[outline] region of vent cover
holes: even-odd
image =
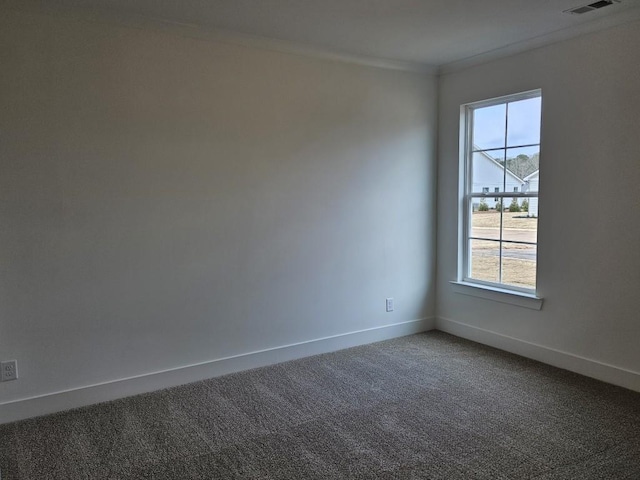
[[[602,0],[583,6],[577,7],[570,9],[564,11],[563,13],[576,14],[582,14],[590,12],[616,3],[620,3],[620,0]]]

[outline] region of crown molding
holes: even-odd
[[[159,32],[206,41],[229,44],[249,48],[265,50],[375,68],[414,72],[430,75],[445,75],[520,53],[591,33],[640,20],[640,7],[633,7],[584,23],[518,42],[470,57],[439,65],[384,58],[347,52],[295,42],[248,34],[217,28],[130,13],[118,12],[114,10],[64,6],[43,0],[2,0],[3,5],[10,9],[26,12],[59,15],[79,21],[116,25]]]
[[[475,66],[527,51],[532,50],[580,36],[640,20],[640,7],[632,7],[617,13],[602,17],[595,20],[559,30],[486,52],[442,65],[438,69],[438,75],[445,75],[457,72]]]
[[[406,61],[344,52],[337,50],[300,43],[248,34],[233,31],[149,16],[115,11],[115,10],[63,6],[40,0],[4,0],[9,9],[25,12],[60,16],[79,21],[116,25],[164,33],[201,40],[289,54],[376,68],[414,72],[436,75],[438,71],[438,66]]]

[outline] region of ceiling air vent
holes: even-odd
[[[620,0],[602,0],[587,5],[574,8],[566,10],[562,13],[577,14],[582,14],[590,12],[616,3],[620,3]]]

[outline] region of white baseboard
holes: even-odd
[[[488,330],[442,317],[438,317],[436,321],[436,329],[448,333],[509,352],[567,370],[632,390],[640,392],[640,373],[580,356],[541,345],[529,342]]]
[[[356,346],[431,330],[435,327],[435,317],[382,326],[246,353],[163,371],[86,386],[12,401],[0,404],[0,424],[52,413],[112,400],[215,377],[231,373]]]

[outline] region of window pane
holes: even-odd
[[[536,262],[537,246],[522,244],[502,243],[502,282],[507,284],[525,288],[535,289],[536,285]]]
[[[500,192],[504,191],[504,180],[505,174],[503,164],[504,166],[505,149],[500,150],[485,152],[474,152],[472,155],[472,192],[477,193]]]
[[[499,282],[499,260],[500,242],[494,241],[470,240],[470,278],[492,282]]]
[[[507,146],[515,146],[541,143],[540,142],[541,97],[537,97],[508,103],[508,110]]]
[[[475,209],[474,210],[471,215],[471,236],[488,239],[499,240],[500,236],[500,211],[495,209],[496,203],[493,198],[487,198],[489,199],[474,199],[474,203],[478,200],[480,201],[480,207]]]
[[[506,104],[501,104],[492,106],[473,109],[473,115],[472,150],[485,149],[505,147],[505,136]]]
[[[529,208],[532,199],[528,198],[517,198],[515,199],[505,199],[505,204],[507,209],[503,214],[503,221],[502,226],[503,232],[502,239],[507,241],[526,242],[537,243],[537,229],[538,221],[536,217],[529,217],[528,212],[524,210]]]
[[[506,192],[513,192],[516,187],[519,191],[523,191],[526,177],[538,171],[539,167],[539,146],[532,146],[534,147],[516,148],[507,149],[506,160],[507,169],[506,182]]]

